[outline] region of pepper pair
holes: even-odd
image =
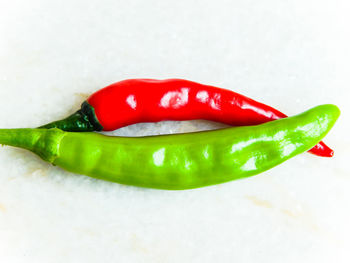
[[[42,126],[38,129],[0,129],[0,143],[27,149],[37,154],[43,159],[69,171],[124,184],[162,189],[189,189],[221,183],[257,174],[273,167],[298,154],[308,150],[320,156],[332,156],[333,151],[320,141],[332,127],[340,114],[339,109],[333,105],[321,105],[294,117],[285,118],[284,114],[268,106],[231,91],[184,80],[162,80],[139,79],[122,81],[107,87],[94,94],[84,103],[79,111],[66,119]],[[204,119],[222,122],[227,124],[243,126],[211,131],[184,134],[153,136],[133,138],[127,137],[112,137],[84,131],[108,131],[138,122],[151,122],[165,120],[191,120]]]

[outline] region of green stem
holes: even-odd
[[[56,128],[67,131],[72,131],[76,132],[83,131],[94,131],[94,128],[90,123],[86,117],[79,111],[64,119],[57,121],[52,122],[48,124],[44,125],[38,128],[45,129],[47,129]]]
[[[95,131],[100,131],[104,129],[100,124],[96,117],[94,109],[89,103],[85,101],[82,105],[80,110],[68,117],[64,119],[47,124],[38,128],[46,129],[57,128],[66,131],[76,132]]]
[[[0,129],[0,144],[5,145],[17,147],[29,150],[38,155],[44,160],[52,163],[56,158],[58,154],[58,148],[60,140],[62,139],[65,133],[58,129],[49,129],[51,130],[43,129]]]

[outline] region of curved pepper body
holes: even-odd
[[[211,131],[183,134],[130,138],[132,137],[112,137],[94,133],[80,133],[64,132],[57,129],[34,129],[14,130],[16,135],[10,136],[12,130],[0,130],[0,143],[18,146],[26,140],[32,142],[31,134],[42,133],[42,143],[38,143],[40,138],[35,140],[35,144],[31,148],[26,144],[26,149],[41,154],[47,148],[51,150],[45,154],[45,159],[69,171],[82,174],[101,179],[130,185],[171,190],[196,188],[225,182],[257,174],[273,167],[298,154],[308,150],[326,135],[335,122],[339,115],[339,109],[333,105],[322,105],[296,116],[250,127],[237,127]]]
[[[240,126],[255,125],[287,117],[285,114],[269,106],[232,91],[223,89],[186,80],[178,79],[155,80],[153,79],[130,79],[115,83],[100,90],[89,97],[87,101],[94,109],[97,119],[105,131],[109,131],[133,124],[143,122],[157,122],[165,120],[190,120],[201,119],[219,122],[235,126]],[[318,155],[328,157],[333,155],[333,150],[320,141],[310,152]]]
[[[87,102],[94,108],[97,119],[105,131],[111,131],[129,125],[141,122],[157,122],[165,120],[189,120],[202,119],[214,121],[236,126],[256,125],[273,120],[288,117],[275,109],[232,91],[219,88],[190,81],[178,79],[157,80],[149,79],[130,79],[115,83],[100,90],[95,93],[88,98]]]
[[[155,80],[153,79],[130,79],[115,83],[100,90],[91,95],[82,105],[82,109],[75,114],[62,121],[58,121],[41,127],[42,128],[58,128],[68,131],[111,131],[129,125],[142,122],[155,122],[167,120],[190,120],[201,119],[219,122],[235,126],[240,126],[255,125],[287,117],[285,114],[271,107],[229,90],[227,90],[186,80],[178,79]],[[309,151],[319,156],[330,157],[333,155],[333,150],[322,142],[320,142]]]

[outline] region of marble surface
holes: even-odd
[[[30,262],[306,262],[349,262],[350,224],[349,114],[350,22],[348,1],[301,1],[192,0],[162,1],[96,1],[46,1],[42,0],[20,1],[0,1],[0,128],[34,127],[65,116],[75,111],[87,96],[98,89],[119,80],[130,78],[184,78],[233,90],[274,106],[288,114],[293,115],[319,104],[334,103],[342,109],[342,115],[334,128],[325,139],[326,143],[335,149],[335,158],[318,158],[309,154],[302,154],[275,168],[255,177],[201,189],[175,192],[144,189],[95,180],[81,175],[71,174],[44,162],[26,151],[3,146],[0,151],[0,261],[9,263]],[[134,136],[192,131],[220,127],[216,124],[203,121],[132,125],[113,134]]]

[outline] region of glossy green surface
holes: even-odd
[[[53,160],[52,163],[72,172],[78,173],[105,180],[131,185],[163,189],[187,189],[201,187],[225,182],[257,174],[273,167],[298,154],[309,150],[323,138],[334,124],[340,113],[338,108],[333,105],[321,105],[299,115],[255,126],[231,128],[219,130],[194,133],[133,138],[129,137],[111,137],[94,133],[80,133],[64,132],[56,129],[46,130],[31,130],[43,134],[41,140],[46,141],[37,150],[41,152],[44,144],[50,150],[50,158],[45,159]],[[8,130],[4,133],[0,132],[0,143],[10,144],[16,146],[21,146],[4,139],[9,132]],[[30,131],[28,128],[27,135],[15,136],[20,137],[29,136]],[[36,152],[35,148],[31,151]]]

